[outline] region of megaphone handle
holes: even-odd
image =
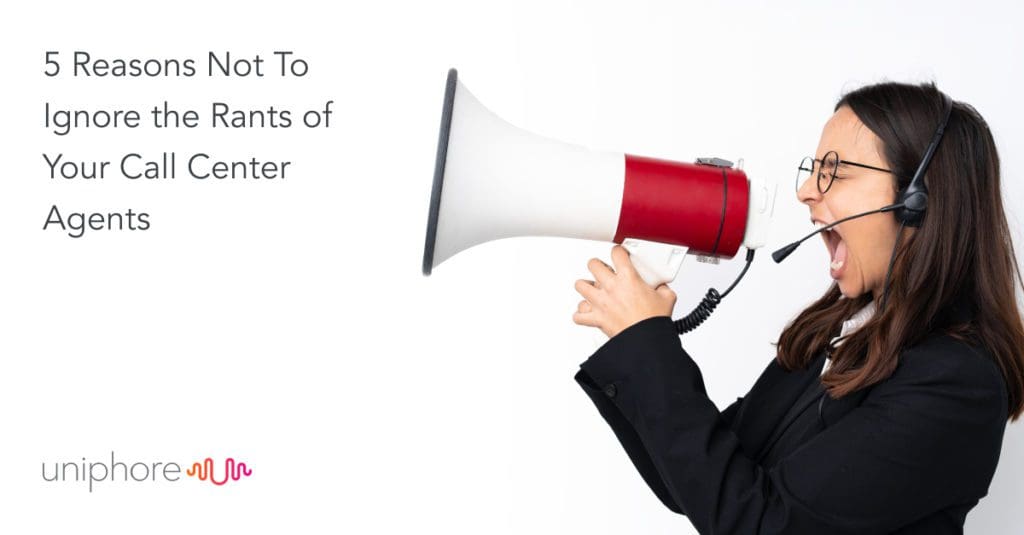
[[[682,262],[688,250],[687,247],[631,238],[625,238],[621,244],[630,254],[631,260],[638,273],[645,282],[652,287],[674,280],[678,273]]]

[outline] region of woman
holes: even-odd
[[[1015,299],[1015,281],[1021,280],[1000,197],[999,161],[991,133],[981,116],[965,102],[953,105],[923,180],[929,194],[923,218],[911,225],[900,224],[892,210],[852,219],[821,233],[831,258],[832,286],[782,330],[775,357],[747,394],[720,413],[706,395],[700,370],[682,348],[670,316],[677,296],[665,284],[654,290],[641,281],[622,246],[612,248],[613,268],[594,258],[587,264],[596,281],[577,280],[576,287],[584,298],[573,318],[577,324],[598,327],[611,338],[582,364],[576,378],[611,427],[645,481],[669,509],[686,515],[701,534],[962,533],[966,514],[985,495],[998,462],[1005,423],[1019,418],[1024,406],[1024,328]],[[815,157],[802,163],[797,194],[817,226],[885,206],[901,198],[944,117],[945,96],[932,85],[884,83],[861,88],[842,97],[824,128]]]

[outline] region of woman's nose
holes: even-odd
[[[798,201],[805,204],[818,201],[821,199],[822,195],[818,190],[814,176],[812,175],[806,178],[798,187],[797,194]]]

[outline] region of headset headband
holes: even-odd
[[[903,207],[896,211],[896,218],[907,226],[917,227],[921,224],[927,204],[927,187],[924,183],[924,176],[931,160],[942,138],[952,112],[953,102],[949,96],[940,92],[944,100],[944,109],[943,118],[936,131],[910,183],[896,203],[902,203]]]

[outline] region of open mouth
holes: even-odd
[[[847,254],[847,249],[846,244],[838,230],[838,226],[820,233],[828,250],[831,262],[830,267],[831,273],[834,278],[838,278],[842,273]],[[819,223],[819,226],[824,226],[824,224]]]

